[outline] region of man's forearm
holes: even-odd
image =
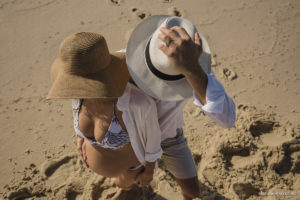
[[[206,91],[208,80],[208,79],[205,73],[202,69],[199,63],[195,64],[198,65],[193,68],[197,70],[194,70],[194,71],[187,74],[185,74],[185,76],[191,86],[194,90],[200,102],[204,105],[206,104]]]

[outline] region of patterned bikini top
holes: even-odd
[[[129,136],[128,135],[122,128],[116,116],[115,111],[115,104],[113,103],[114,107],[113,108],[113,115],[112,120],[107,132],[101,142],[96,141],[94,138],[90,138],[85,136],[80,130],[79,125],[79,114],[81,107],[82,103],[82,99],[72,99],[72,105],[74,120],[74,127],[76,134],[85,139],[91,142],[92,145],[96,146],[100,146],[104,148],[114,149],[118,149],[130,142]]]

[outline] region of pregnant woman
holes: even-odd
[[[94,33],[81,32],[67,37],[61,44],[59,51],[59,57],[54,62],[51,69],[51,74],[52,86],[48,94],[48,99],[72,99],[72,104],[74,120],[74,127],[77,135],[81,153],[86,166],[102,176],[109,177],[114,177],[115,183],[120,188],[113,199],[121,199],[126,196],[126,192],[131,189],[135,181],[139,182],[146,181],[147,184],[152,178],[154,163],[144,161],[138,158],[131,144],[130,138],[123,120],[124,113],[118,109],[120,102],[118,101],[126,89],[130,89],[129,76],[126,65],[124,53],[116,52],[109,52],[104,36]],[[131,120],[137,122],[135,126],[139,131],[143,132],[147,127],[142,123],[144,115],[139,114],[136,121],[135,116],[131,116]],[[145,101],[138,101],[138,94],[133,102],[129,102],[130,106],[134,106],[134,102],[141,104]],[[148,105],[144,106],[136,106],[140,109],[147,109]],[[130,93],[134,92],[134,88],[131,88]],[[140,114],[145,111],[139,110]],[[140,128],[138,124],[142,124]]]

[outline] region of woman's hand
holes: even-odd
[[[90,168],[89,167],[87,163],[86,148],[85,142],[84,138],[79,137],[81,136],[76,135],[77,143],[77,149],[78,153],[81,158],[82,162],[86,165],[86,167]]]

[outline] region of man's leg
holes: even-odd
[[[127,170],[125,171],[121,174],[118,177],[114,178],[114,182],[118,188],[117,192],[112,198],[112,200],[122,200],[127,198],[127,195],[130,190],[131,190],[135,183],[135,180],[138,174],[141,173],[144,167],[142,165],[141,167],[135,170]]]
[[[181,179],[175,178],[176,182],[177,182],[181,189],[181,192],[184,198],[182,199],[186,200],[190,200],[199,197],[200,193],[199,187],[198,176],[186,179]]]
[[[193,199],[199,196],[200,191],[199,189],[199,185],[196,167],[190,150],[183,135],[182,129],[177,129],[177,133],[176,137],[164,140],[161,144],[163,151],[162,159],[164,163],[167,168],[175,177],[176,182],[177,182],[181,189],[181,192],[185,200]]]

